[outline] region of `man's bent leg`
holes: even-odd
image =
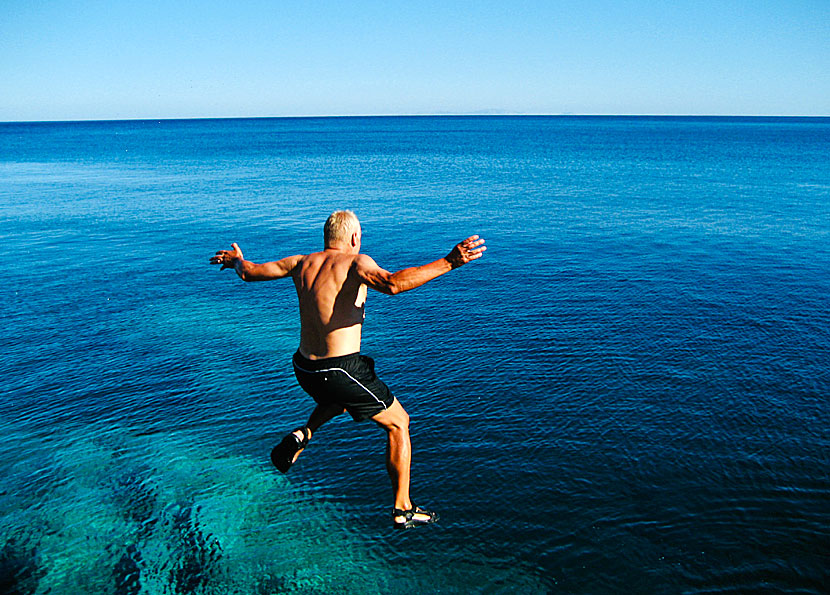
[[[289,434],[272,450],[271,459],[274,465],[285,474],[296,461],[315,431],[322,425],[334,417],[346,411],[342,406],[332,404],[322,405],[318,404],[313,411],[306,425]]]
[[[318,404],[313,411],[309,418],[305,427],[308,431],[307,436],[309,441],[316,430],[325,423],[335,417],[345,412],[345,408],[339,405],[333,404],[322,405]],[[293,433],[301,442],[304,438],[302,430],[296,430]],[[295,455],[292,462],[295,462],[299,455],[304,449],[300,449]]]
[[[334,404],[328,404],[324,405],[318,404],[313,411],[308,420],[306,426],[309,431],[309,439],[318,428],[331,419],[345,412],[345,408],[340,405]],[[301,432],[296,431],[295,434],[302,440]]]

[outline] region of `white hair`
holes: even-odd
[[[355,213],[349,210],[342,210],[334,212],[329,216],[324,225],[324,241],[326,248],[336,243],[347,242],[351,239],[351,235],[360,228],[360,223]]]

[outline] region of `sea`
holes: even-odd
[[[0,124],[0,300],[3,374],[0,389],[0,592],[29,594],[516,593],[828,593],[830,580],[830,118],[702,117],[458,117],[447,116],[49,122]],[[209,263],[212,254],[237,242],[248,260],[263,262],[322,249],[323,222],[336,209],[353,209],[363,224],[363,250],[389,272],[434,261],[473,233],[487,240],[483,258],[396,297],[370,292],[361,348],[411,416],[413,502],[441,513],[438,525],[393,531],[383,429],[343,415],[323,426],[286,476],[274,470],[268,453],[288,431],[303,425],[313,405],[294,380],[291,362],[300,335],[295,291],[289,279],[249,284]]]

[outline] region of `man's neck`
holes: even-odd
[[[346,254],[359,254],[359,249],[350,245],[340,244],[326,245],[323,251],[328,252],[336,252]]]

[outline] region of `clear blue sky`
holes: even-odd
[[[412,0],[408,2],[302,0],[242,1],[3,0],[0,4],[0,121],[35,120],[309,115],[490,113],[577,114],[830,115],[830,0],[570,1]]]

